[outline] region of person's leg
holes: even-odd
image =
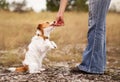
[[[86,49],[83,54],[83,58],[82,63],[77,67],[81,70],[89,73],[104,73],[106,65],[106,48],[105,50],[106,46],[106,31],[105,33],[106,25],[105,23],[106,19],[106,15],[110,2],[110,0],[89,0],[89,24],[88,39],[88,44]]]

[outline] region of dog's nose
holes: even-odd
[[[55,49],[58,47],[54,46]]]
[[[53,24],[55,24],[55,21],[53,21]]]

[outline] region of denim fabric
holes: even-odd
[[[81,63],[78,67],[80,70],[90,73],[96,73],[100,74],[104,73],[106,66],[106,14],[108,10],[110,2],[110,0],[89,0],[89,21],[88,21],[89,23],[88,28],[89,26],[88,35],[88,44],[83,54],[83,59]]]

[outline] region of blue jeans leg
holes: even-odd
[[[104,73],[106,66],[106,13],[107,13],[110,2],[110,0],[89,0],[89,21],[88,21],[89,23],[88,28],[89,26],[88,35],[88,44],[85,51],[84,51],[83,55],[83,59],[81,63],[78,67],[80,70],[90,73],[97,73],[99,74]]]

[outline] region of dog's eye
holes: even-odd
[[[49,22],[45,22],[48,24],[49,24]]]

